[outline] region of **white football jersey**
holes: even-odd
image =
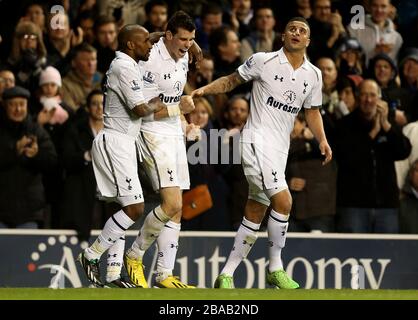
[[[168,106],[179,104],[187,79],[188,65],[188,53],[176,62],[170,55],[164,43],[162,37],[153,47],[150,54],[149,60],[143,63],[144,73],[143,77],[144,83],[144,95],[147,101],[157,96]],[[180,115],[175,117],[168,117],[158,120],[151,121],[144,119],[141,127],[141,131],[162,135],[183,136],[181,125]]]
[[[104,128],[111,129],[135,137],[139,134],[141,123],[141,119],[132,110],[135,106],[145,102],[143,94],[144,85],[143,84],[141,68],[135,60],[123,52],[117,51],[116,56],[112,62],[106,74],[106,81],[104,93],[105,97],[104,106]]]
[[[321,71],[305,58],[301,67],[296,70],[292,67],[282,49],[271,53],[258,53],[254,54],[236,70],[245,81],[254,80],[251,95],[251,109],[249,117],[242,133],[242,141],[251,143],[255,142],[264,144],[269,147],[277,149],[287,154],[290,142],[290,134],[294,125],[295,117],[302,108],[320,107],[322,103],[322,80]]]

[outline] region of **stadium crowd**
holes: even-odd
[[[96,186],[90,153],[93,139],[103,127],[103,79],[116,51],[118,30],[127,23],[142,24],[149,32],[164,31],[168,19],[174,11],[183,10],[193,17],[197,26],[196,41],[203,51],[203,58],[198,67],[191,63],[184,94],[189,94],[194,90],[234,71],[254,53],[278,51],[282,45],[281,33],[289,18],[300,15],[308,20],[311,30],[311,41],[307,51],[309,60],[323,72],[323,104],[321,110],[326,133],[334,153],[334,160],[325,166],[320,165],[323,159],[302,112],[298,115],[292,134],[286,174],[293,201],[289,231],[304,232],[315,230],[334,232],[418,233],[418,3],[413,0],[394,1],[386,0],[360,1],[366,16],[350,12],[359,1],[304,0],[290,1],[256,0],[177,0],[103,0],[21,1],[12,4],[17,10],[10,11],[10,1],[4,0],[0,4],[0,104],[0,228],[45,228],[76,229],[81,239],[88,239],[91,229],[101,229],[106,220],[115,209],[96,198]],[[250,109],[249,84],[241,86],[230,93],[195,99],[195,110],[186,117],[188,121],[200,127],[207,137],[223,129],[223,134],[217,141],[218,150],[226,148],[230,157],[224,161],[210,161],[212,144],[208,144],[207,161],[196,163],[189,161],[191,189],[203,184],[208,185],[213,207],[182,223],[182,230],[208,230],[215,231],[236,230],[241,222],[248,193],[248,187],[241,165],[233,161],[234,141],[245,124]],[[153,191],[142,168],[138,166],[146,206],[158,205],[158,196]],[[202,141],[187,141],[187,150],[195,150]],[[277,74],[277,86],[284,79]]]

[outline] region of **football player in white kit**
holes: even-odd
[[[196,28],[191,17],[182,11],[177,11],[168,22],[165,37],[161,38],[153,47],[148,61],[143,64],[144,72],[144,97],[150,97],[157,94],[168,108],[143,119],[140,135],[138,139],[143,155],[143,166],[152,183],[154,190],[159,192],[161,196],[161,204],[149,213],[137,238],[125,255],[125,265],[132,282],[144,287],[142,269],[136,265],[142,265],[142,258],[145,252],[157,237],[158,250],[157,271],[154,285],[161,288],[192,288],[173,275],[178,245],[182,207],[182,190],[189,189],[190,184],[185,142],[182,126],[181,115],[192,111],[191,109],[185,109],[183,101],[192,98],[188,96],[182,96],[187,79],[189,51],[194,42]],[[171,217],[170,221],[160,219],[161,215]],[[163,227],[160,234],[156,231]]]
[[[142,191],[137,172],[137,161],[136,138],[138,136],[142,117],[146,116],[167,107],[158,97],[148,100],[144,99],[142,73],[138,64],[139,60],[148,60],[152,45],[147,30],[139,25],[126,25],[121,30],[118,36],[119,47],[106,75],[107,76],[104,109],[104,128],[94,139],[92,149],[93,166],[98,188],[101,198],[119,203],[122,209],[109,218],[99,236],[92,245],[79,254],[79,260],[88,278],[95,286],[103,287],[104,285],[100,278],[99,262],[101,255],[118,241],[124,238],[125,232],[143,213],[144,208]],[[106,286],[121,286],[112,281]],[[117,282],[121,279],[113,279]],[[125,287],[129,284],[125,283]]]
[[[234,288],[233,275],[240,262],[246,257],[257,238],[257,233],[268,206],[272,207],[268,220],[269,262],[267,277],[267,283],[281,289],[294,289],[300,287],[284,270],[281,257],[281,251],[285,244],[289,216],[292,204],[292,199],[285,178],[285,171],[290,141],[290,136],[297,113],[304,107],[307,122],[319,144],[320,151],[324,157],[323,165],[332,159],[332,152],[325,135],[319,108],[322,104],[322,82],[321,71],[308,61],[305,54],[309,44],[310,30],[308,23],[304,18],[297,17],[291,19],[286,26],[283,36],[284,47],[276,52],[254,54],[232,74],[218,79],[210,84],[195,90],[191,96],[198,96],[228,92],[244,82],[254,80],[251,95],[251,108],[249,117],[241,135],[242,164],[249,186],[249,195],[242,223],[237,232],[233,248],[223,269],[214,284],[214,288]]]

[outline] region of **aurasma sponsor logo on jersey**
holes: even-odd
[[[271,95],[269,98],[268,96],[266,103],[267,105],[276,109],[279,110],[293,114],[297,114],[300,110],[300,108],[291,106],[283,103],[274,99]]]
[[[176,103],[180,101],[181,95],[175,96],[167,96],[161,93],[159,96],[160,100],[165,103]]]

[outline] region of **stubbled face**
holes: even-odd
[[[151,41],[150,43],[149,32],[145,30],[147,29],[141,29],[134,33],[131,41],[133,45],[134,56],[134,60],[139,61],[147,61],[149,58],[152,46]]]
[[[246,100],[242,99],[235,99],[229,108],[227,113],[229,121],[235,126],[239,127],[244,125],[248,117],[249,111],[249,106]]]
[[[164,6],[159,5],[155,5],[151,10],[151,11],[148,17],[149,21],[151,25],[157,28],[163,29],[164,26],[167,22],[167,8]]]
[[[195,36],[195,30],[191,31],[182,28],[178,28],[177,33],[173,35],[169,30],[166,34],[166,38],[168,41],[166,42],[169,51],[172,57],[176,60],[184,57],[194,42]]]
[[[309,44],[310,40],[309,38],[310,34],[309,27],[305,23],[298,21],[294,21],[289,23],[286,27],[285,32],[282,38],[285,48],[290,52],[294,52],[302,50],[304,51]]]
[[[22,97],[17,97],[15,98],[9,99],[5,102],[6,110],[7,117],[12,121],[17,122],[23,122],[23,121],[27,116],[27,99],[26,99]]]
[[[275,25],[275,20],[272,9],[264,8],[259,10],[258,10],[256,14],[256,26],[257,30],[264,31],[272,31]]]
[[[209,14],[205,16],[202,22],[202,26],[205,33],[209,34],[214,30],[222,26],[222,14],[220,13],[218,14]]]
[[[97,33],[97,40],[102,47],[109,47],[115,43],[117,35],[116,27],[115,23],[108,23],[103,25],[102,25],[98,28]]]
[[[240,56],[240,52],[241,44],[237,35],[234,31],[228,31],[227,36],[227,41],[226,43],[219,46],[219,49],[222,54],[226,56],[238,57]]]

